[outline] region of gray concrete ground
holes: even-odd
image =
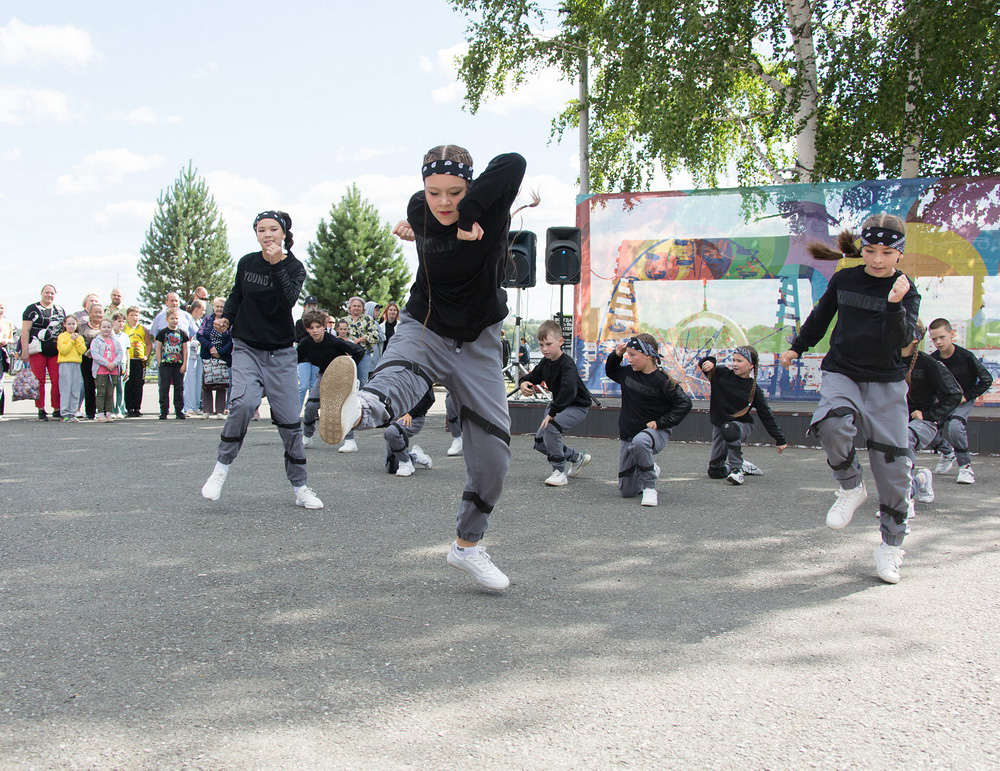
[[[325,511],[297,509],[283,472],[281,443],[270,423],[254,423],[219,502],[204,501],[198,493],[213,464],[220,422],[132,420],[110,425],[41,423],[28,416],[0,421],[0,768],[607,768],[996,767],[1000,707],[998,459],[976,459],[977,485],[957,486],[953,476],[937,478],[937,502],[919,508],[899,586],[884,585],[874,576],[871,553],[878,540],[873,501],[840,533],[822,525],[833,487],[821,452],[752,448],[747,455],[767,472],[739,488],[706,478],[707,445],[676,444],[664,450],[658,509],[619,499],[615,485],[616,441],[580,440],[595,460],[567,489],[544,489],[547,468],[527,436],[514,437],[511,474],[486,544],[513,584],[503,596],[486,594],[443,561],[465,472],[461,460],[444,456],[451,439],[436,416],[417,440],[434,457],[434,468],[403,480],[382,472],[383,442],[377,433],[361,434],[358,454],[344,455],[323,444],[308,451],[310,482],[327,504]]]

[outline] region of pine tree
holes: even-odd
[[[185,303],[197,286],[205,286],[211,296],[224,295],[231,291],[234,278],[234,264],[229,250],[226,226],[204,180],[190,162],[171,187],[160,194],[157,211],[146,235],[137,267],[143,284],[140,294],[141,301],[148,309],[158,310],[168,292],[177,292]]]
[[[354,183],[340,202],[331,207],[329,221],[321,220],[317,229],[316,240],[309,243],[307,250],[310,257],[307,262],[308,276],[305,282],[305,293],[316,296],[320,306],[337,315],[343,312],[347,299],[356,295],[383,305],[392,300],[401,302],[410,282],[410,272],[389,224],[380,220],[377,209],[363,197]]]

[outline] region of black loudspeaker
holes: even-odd
[[[502,283],[503,287],[522,288],[527,288],[536,286],[536,264],[537,238],[535,233],[530,230],[509,231],[508,240],[508,259],[506,265],[505,276]]]
[[[560,285],[580,283],[582,262],[581,253],[581,229],[574,227],[552,227],[547,229],[547,242],[545,266],[547,283]]]

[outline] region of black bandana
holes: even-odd
[[[862,230],[860,240],[861,246],[876,244],[882,245],[896,249],[902,253],[905,251],[905,234],[889,228],[883,227],[870,227]]]
[[[637,337],[631,337],[626,345],[627,348],[631,348],[653,358],[658,361],[660,360],[660,356],[657,350],[653,346]]]
[[[422,177],[426,178],[431,175],[444,174],[458,176],[471,183],[473,176],[473,171],[472,167],[462,162],[449,160],[436,160],[422,166]]]
[[[276,211],[270,210],[259,213],[255,218],[253,224],[253,230],[256,230],[256,227],[259,222],[264,219],[272,219],[276,221],[282,229],[283,232],[288,233],[289,225],[286,221],[283,213]]]

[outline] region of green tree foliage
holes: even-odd
[[[866,178],[875,170],[897,177],[904,148],[917,140],[922,169],[944,174],[993,171],[996,167],[999,0],[714,0],[562,0],[556,15],[549,4],[531,0],[450,0],[468,16],[469,49],[459,68],[468,106],[474,113],[486,98],[528,85],[535,72],[549,66],[576,82],[585,51],[590,74],[591,189],[641,189],[659,166],[668,175],[684,167],[700,185],[712,186],[734,164],[741,185]],[[553,121],[554,134],[579,125],[579,103],[574,100]]]
[[[316,241],[309,242],[307,267],[309,272],[304,287],[307,294],[316,296],[320,306],[340,315],[344,310],[347,299],[356,295],[385,305],[390,299],[401,303],[410,281],[410,271],[403,257],[401,248],[391,231],[391,225],[381,220],[375,206],[363,198],[357,186],[352,184],[340,202],[331,207],[328,221],[322,219],[317,229]]]
[[[160,308],[167,293],[173,291],[179,293],[184,303],[198,286],[206,286],[211,296],[227,294],[233,288],[234,264],[229,250],[226,226],[204,180],[190,162],[172,185],[160,194],[158,209],[146,235],[137,267],[142,283],[139,299],[146,307],[155,311]]]

